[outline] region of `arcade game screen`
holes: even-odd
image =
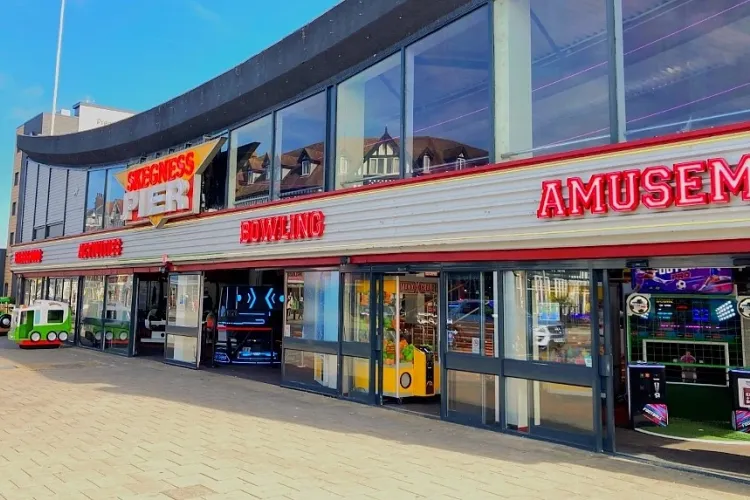
[[[217,325],[218,333],[214,361],[220,364],[274,364],[280,362],[281,354],[280,349],[284,295],[273,286],[225,286],[222,290],[219,306],[219,315]]]
[[[650,306],[645,313],[628,315],[630,361],[644,361],[664,364],[667,368],[667,381],[719,385],[727,385],[726,370],[729,366],[742,366],[741,329],[741,319],[736,310],[736,302],[733,297],[664,295],[650,295]]]

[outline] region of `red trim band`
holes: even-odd
[[[57,340],[55,341],[41,340],[37,342],[34,342],[30,340],[22,340],[18,342],[19,346],[30,346],[35,347],[40,346],[58,346],[62,345],[62,341]]]

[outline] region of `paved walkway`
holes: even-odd
[[[277,499],[358,498],[391,500],[417,498],[444,499],[667,499],[750,499],[750,486],[633,463],[563,447],[328,398],[216,374],[169,367],[153,361],[120,358],[78,349],[47,351],[19,351],[0,338],[0,498],[7,500],[44,498],[79,499]]]

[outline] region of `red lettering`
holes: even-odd
[[[195,170],[195,155],[194,151],[188,151],[185,156],[185,167],[183,170],[183,175],[189,176],[193,174]]]
[[[41,263],[43,259],[43,250],[39,249],[33,249],[31,250],[23,250],[15,252],[13,256],[14,263],[19,264],[28,264]]]
[[[269,242],[287,240],[296,240],[322,237],[325,230],[325,218],[322,211],[312,211],[301,213],[260,218],[240,222],[240,243],[246,243]]]
[[[700,174],[707,171],[707,165],[705,161],[682,163],[673,165],[676,189],[675,206],[688,206],[705,205],[707,202],[707,194],[700,192],[703,188],[703,181]]]
[[[671,186],[669,183],[672,177],[672,170],[665,166],[657,166],[647,168],[643,171],[641,179],[641,186],[648,192],[642,196],[642,202],[644,206],[650,209],[658,209],[670,207],[674,202],[674,194]]]
[[[578,216],[583,215],[585,211],[589,211],[593,214],[603,214],[607,212],[607,207],[605,203],[604,175],[593,175],[588,183],[584,183],[582,179],[576,177],[568,179],[567,183],[569,194],[569,215],[574,215]]]
[[[111,239],[109,240],[102,240],[98,241],[81,243],[78,250],[78,257],[81,259],[97,258],[118,257],[122,255],[123,247],[123,243],[121,239]]]
[[[542,195],[537,212],[537,218],[546,218],[563,217],[568,215],[568,211],[565,205],[562,193],[562,182],[559,180],[545,181],[542,184]]]
[[[741,157],[736,169],[732,169],[728,163],[723,159],[709,159],[707,162],[709,170],[709,176],[711,191],[708,199],[713,203],[728,203],[730,200],[729,194],[736,196],[741,196],[743,201],[750,201],[750,155],[746,154]]]
[[[310,221],[309,226],[309,233],[311,237],[322,237],[325,229],[325,219],[324,215],[322,211],[314,211],[309,214]]]
[[[636,210],[640,203],[640,171],[636,170],[627,170],[629,171],[611,173],[606,175],[608,182],[609,207],[618,212],[631,212]]]

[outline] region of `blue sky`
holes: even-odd
[[[137,111],[146,110],[194,87],[242,62],[317,17],[336,4],[340,0],[282,0],[277,2],[262,0],[67,0],[57,108],[69,108],[77,102],[88,99],[98,104]],[[0,249],[6,245],[11,178],[16,128],[37,114],[51,109],[60,0],[0,0],[0,17],[3,21],[0,31]]]

